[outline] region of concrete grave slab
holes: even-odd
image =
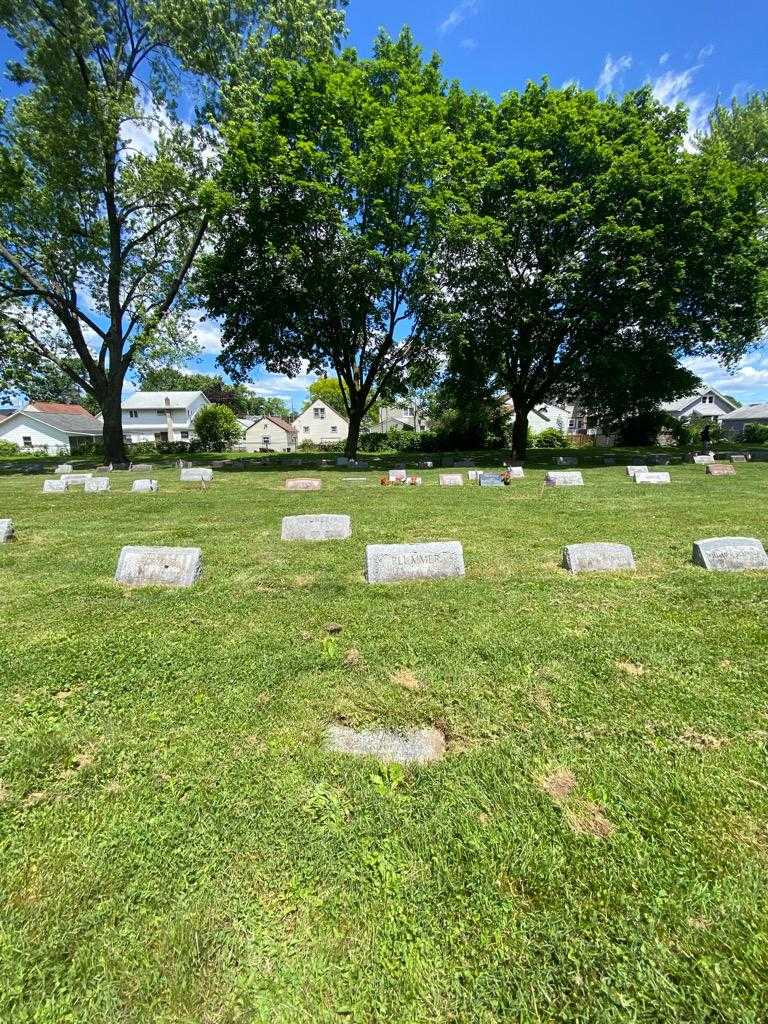
[[[151,472],[154,468],[153,464],[134,464],[132,463],[129,468],[131,472]]]
[[[286,541],[318,541],[343,540],[351,537],[351,518],[347,515],[321,514],[284,517],[282,521],[281,540]]]
[[[94,477],[92,473],[70,473],[68,474],[63,474],[58,478],[66,482],[68,486],[81,486]]]
[[[94,477],[84,482],[84,491],[87,493],[93,493],[109,491],[110,489],[110,479],[107,477]]]
[[[715,463],[715,459],[713,455],[694,455],[692,460],[694,464],[705,465],[711,465]]]
[[[366,559],[365,572],[367,581],[371,584],[462,577],[466,574],[461,542],[447,542],[412,544],[372,545],[366,546]]]
[[[524,470],[522,466],[507,466],[505,470],[506,475],[511,479],[524,479]]]
[[[584,486],[584,482],[581,471],[576,472],[547,472],[545,479],[545,485],[551,487]]]
[[[661,485],[671,483],[671,477],[669,472],[653,472],[649,471],[644,473],[636,473],[633,478],[636,484],[648,484]]]
[[[700,540],[693,543],[693,563],[710,571],[731,572],[754,570],[768,570],[768,557],[762,544],[758,539],[739,537],[724,537]]]
[[[413,729],[404,731],[366,730],[357,731],[342,725],[330,725],[326,733],[326,749],[335,753],[340,753],[358,757],[373,757],[385,762],[405,764],[424,764],[440,760],[444,755],[446,746],[444,734],[435,728]]]
[[[15,531],[13,521],[9,518],[7,519],[0,519],[0,543],[6,543],[12,541],[15,537]]]
[[[404,482],[407,478],[407,471],[404,469],[391,469],[388,474],[388,478],[391,483]]]
[[[133,482],[131,490],[133,492],[157,492],[159,488],[157,480],[149,479],[138,479]]]
[[[441,487],[464,486],[464,479],[463,474],[439,474],[439,483]]]
[[[647,465],[628,465],[626,468],[626,472],[629,477],[633,477],[637,473],[648,473],[649,469]]]
[[[206,467],[193,467],[191,468],[183,468],[180,472],[180,482],[210,482],[213,478],[213,469]]]
[[[290,491],[320,491],[322,484],[321,479],[300,478],[286,480],[285,485],[285,490]]]
[[[60,493],[68,491],[68,483],[64,480],[56,480],[48,479],[43,482],[43,493]]]
[[[56,467],[54,472],[58,475],[61,474],[71,474],[73,471],[73,466],[70,464],[61,464]]]
[[[705,474],[709,476],[723,477],[724,476],[732,476],[736,475],[735,465],[730,464],[714,464],[706,466]]]
[[[625,545],[612,543],[581,543],[565,546],[563,554],[563,566],[572,573],[591,572],[609,572],[635,569],[635,561],[631,548]]]
[[[120,552],[115,578],[117,582],[130,587],[158,586],[179,587],[191,587],[202,574],[202,553],[200,548],[161,547],[141,546],[126,546]]]
[[[740,454],[735,454],[730,456],[731,463],[746,463],[747,459],[746,455]]]

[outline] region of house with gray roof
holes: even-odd
[[[102,423],[81,406],[42,402],[31,404],[0,419],[0,440],[15,444],[21,450],[49,454],[73,454],[102,439]]]
[[[768,403],[756,403],[738,408],[723,416],[721,422],[724,430],[730,437],[735,437],[741,434],[747,425],[756,423],[768,425]]]
[[[698,418],[720,423],[723,417],[737,409],[737,403],[710,386],[702,384],[694,393],[674,401],[662,404],[661,409],[677,419],[687,422],[693,418]]]

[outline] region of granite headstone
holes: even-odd
[[[348,539],[351,535],[351,521],[349,515],[322,514],[283,517],[281,539],[285,541],[323,541]]]
[[[565,546],[563,554],[563,566],[572,573],[591,572],[604,572],[630,570],[635,569],[635,561],[631,548],[625,545],[610,543],[581,543]]]
[[[415,580],[439,579],[465,576],[463,549],[460,542],[445,542],[414,544],[370,545],[366,546],[366,578],[369,583],[384,583]]]
[[[752,570],[768,570],[768,557],[762,544],[758,539],[741,537],[722,537],[696,541],[693,545],[693,563],[711,571],[734,572]]]
[[[321,479],[303,478],[286,479],[285,486],[286,491],[317,491],[321,489],[322,484]]]
[[[584,482],[581,471],[575,472],[547,472],[545,479],[545,485],[551,487],[583,486]]]
[[[125,546],[120,553],[115,577],[116,581],[130,587],[156,586],[185,587],[192,586],[202,573],[202,553],[200,548]]]

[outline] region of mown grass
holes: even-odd
[[[418,490],[345,483],[348,471],[326,472],[321,493],[285,493],[282,473],[219,473],[209,491],[177,482],[177,471],[160,470],[160,494],[129,494],[129,476],[115,473],[110,494],[42,495],[40,477],[0,477],[0,516],[15,519],[19,540],[0,548],[0,864],[0,1020],[25,1024],[231,1024],[351,1021],[366,1024],[477,1024],[557,1021],[764,1022],[768,1000],[768,647],[768,574],[709,574],[690,564],[692,540],[726,533],[768,539],[768,464],[739,466],[736,478],[706,478],[703,467],[674,466],[671,487],[635,487],[620,468],[586,469],[584,489],[544,490],[540,470],[506,490],[439,489],[435,470]],[[325,753],[322,731],[334,719],[358,726],[439,725],[450,739],[447,759],[426,768],[400,769]],[[365,543],[461,539],[468,569],[465,580],[370,587],[362,576]],[[205,559],[203,580],[189,591],[122,591],[112,579],[120,547],[129,544],[200,545]],[[595,539],[629,543],[639,563],[635,574],[569,577],[559,565],[564,543]],[[299,511],[349,512],[354,524],[352,541],[321,545],[280,544],[280,517]]]

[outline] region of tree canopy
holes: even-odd
[[[54,364],[98,403],[103,412],[107,457],[123,460],[120,406],[124,376],[133,365],[177,362],[194,348],[182,316],[189,305],[186,284],[190,268],[202,244],[208,222],[205,193],[216,138],[201,115],[186,123],[176,113],[180,89],[199,97],[198,111],[218,111],[221,83],[263,77],[270,59],[286,61],[301,55],[326,53],[343,26],[337,0],[79,0],[64,5],[56,0],[0,0],[0,24],[22,53],[7,69],[21,91],[0,112],[0,332],[6,352],[12,341],[16,365],[44,359]]]
[[[305,367],[337,376],[349,424],[348,454],[355,454],[361,423],[381,392],[395,390],[404,373],[432,343],[433,294],[437,286],[433,244],[443,192],[443,168],[454,144],[447,120],[447,92],[436,57],[426,62],[407,29],[395,40],[380,34],[371,59],[362,59],[350,49],[338,57],[302,65],[287,62],[275,70],[269,94],[252,99],[240,93],[241,104],[222,129],[227,144],[216,210],[217,243],[202,259],[201,285],[210,314],[222,317],[224,346],[221,362],[236,377],[262,362],[269,370],[296,375]]]
[[[758,191],[753,176],[719,154],[693,155],[685,151],[686,111],[662,107],[646,89],[607,101],[573,86],[558,91],[545,83],[506,95],[498,105],[478,98],[470,125],[474,157],[457,164],[455,174],[466,182],[464,205],[452,219],[445,240],[442,283],[452,317],[452,348],[469,348],[484,361],[489,380],[512,397],[516,413],[513,442],[518,456],[526,450],[528,412],[542,401],[585,394],[604,398],[608,380],[615,394],[631,379],[634,394],[657,385],[656,402],[690,387],[690,376],[676,372],[678,357],[702,352],[732,362],[759,336],[765,323],[765,244],[759,233]]]

